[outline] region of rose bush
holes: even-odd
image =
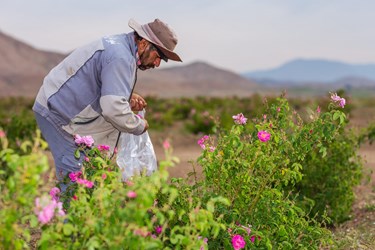
[[[75,136],[75,140],[78,145],[77,157],[84,153],[81,171],[67,174],[66,179],[67,189],[62,193],[59,185],[43,185],[41,176],[48,168],[46,156],[42,156],[40,146],[45,149],[46,145],[38,136],[34,143],[26,142],[22,144],[23,154],[8,148],[6,133],[0,133],[2,148],[0,153],[1,165],[1,197],[0,236],[1,246],[7,249],[21,249],[29,247],[33,232],[40,230],[41,236],[36,238],[39,249],[49,249],[52,245],[57,249],[221,249],[305,249],[331,248],[335,244],[331,233],[324,225],[330,222],[329,216],[336,220],[333,210],[345,215],[336,204],[345,203],[346,209],[352,201],[348,195],[360,174],[360,165],[349,151],[354,148],[345,135],[346,116],[342,107],[346,104],[340,96],[333,95],[332,102],[325,113],[317,107],[303,119],[290,107],[288,101],[281,96],[256,117],[244,111],[230,116],[232,127],[228,130],[217,126],[217,133],[204,136],[197,143],[203,150],[197,162],[203,169],[204,178],[198,179],[194,172],[190,175],[193,179],[169,179],[166,168],[177,160],[171,154],[172,148],[168,140],[163,144],[166,154],[165,160],[160,162],[160,169],[151,176],[137,176],[125,182],[121,180],[121,172],[111,160],[108,145],[96,145],[89,137]],[[331,188],[330,195],[323,197],[327,189],[321,188],[315,197],[310,196],[315,184],[325,187],[344,187],[345,193]],[[354,177],[343,185],[331,181],[355,173]],[[339,171],[333,171],[333,164],[339,162],[344,167]],[[318,164],[326,164],[332,167],[318,168]],[[330,185],[320,185],[327,180]],[[337,199],[330,204],[327,199]]]

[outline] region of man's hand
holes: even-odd
[[[139,95],[135,93],[133,93],[131,97],[130,104],[132,111],[140,111],[147,107],[147,103],[144,99],[144,98]]]

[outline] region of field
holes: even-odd
[[[153,143],[156,154],[160,164],[165,164],[166,158],[165,144],[163,147],[163,143],[166,139],[170,142],[171,146],[168,151],[169,155],[175,156],[180,160],[168,169],[170,176],[167,182],[172,182],[177,178],[181,178],[181,180],[187,180],[187,184],[196,182],[188,174],[195,171],[196,180],[205,182],[207,173],[211,174],[207,168],[211,165],[205,165],[208,161],[202,161],[202,157],[210,159],[210,153],[206,150],[202,149],[198,142],[204,135],[213,133],[210,129],[215,127],[215,122],[220,116],[222,127],[230,128],[233,123],[232,115],[243,111],[245,116],[251,120],[251,123],[258,123],[265,128],[272,128],[272,124],[278,124],[280,121],[280,126],[293,126],[291,127],[285,127],[285,131],[290,131],[294,129],[296,133],[304,133],[301,125],[302,130],[294,125],[288,125],[282,122],[280,110],[288,110],[286,103],[281,100],[279,104],[277,100],[270,96],[267,102],[262,96],[253,95],[250,99],[223,99],[213,98],[183,99],[179,100],[150,98],[147,116],[150,122],[150,128],[149,133]],[[373,153],[375,145],[369,143],[371,140],[369,135],[369,140],[364,140],[357,152],[363,160],[363,176],[359,184],[354,186],[354,201],[351,206],[353,211],[346,215],[347,212],[331,212],[334,219],[333,223],[329,223],[328,227],[334,234],[334,238],[338,243],[337,247],[340,249],[371,249],[375,248],[375,176],[375,157]],[[31,100],[19,99],[2,100],[1,106],[3,111],[0,114],[2,118],[2,123],[0,127],[4,129],[10,140],[10,144],[13,148],[21,144],[22,140],[26,140],[34,135],[35,123],[30,112]],[[370,128],[369,125],[374,124],[375,110],[374,101],[370,98],[348,98],[348,103],[344,111],[349,122],[345,130],[348,131],[354,131],[354,134],[366,134],[365,130]],[[291,106],[290,117],[295,117],[296,112],[301,113],[303,119],[310,120],[309,115],[303,114],[313,114],[314,117],[319,117],[320,111],[309,110],[309,106],[314,110],[318,104],[322,108],[322,112],[329,112],[323,107],[329,102],[329,98],[300,98],[293,98],[289,101]],[[259,246],[266,247],[265,238],[268,242],[267,248],[273,244],[280,244],[279,247],[283,244],[289,244],[286,237],[291,237],[289,242],[293,242],[295,236],[286,236],[286,232],[280,233],[280,228],[284,228],[284,225],[276,228],[277,239],[273,237],[274,233],[268,235],[264,228],[271,230],[272,227],[264,225],[263,231],[259,228],[258,234],[263,236],[254,242],[253,236],[247,239],[247,244],[255,243]],[[203,202],[203,196],[199,198],[199,185],[197,187],[186,185],[182,183],[177,185],[181,185],[179,190],[181,198],[178,199],[180,203],[168,204],[173,207],[177,205],[176,209],[181,209],[181,206],[188,214],[191,205],[187,205],[193,201],[200,203]],[[338,157],[340,154],[347,155],[356,145],[343,145],[350,143],[351,139],[342,135],[342,145],[336,143],[328,140],[328,144],[322,150],[330,150],[330,144],[337,146],[336,150],[341,148],[344,151],[338,152]],[[324,128],[327,124],[328,120],[311,128],[306,127],[307,137],[303,135],[303,138],[308,138],[315,135],[319,139],[318,133],[314,135],[313,131],[319,131],[319,129],[326,134],[326,129],[333,129],[329,126]],[[44,181],[48,183],[48,187],[42,188],[39,192],[47,188],[51,188],[53,184],[50,179],[53,174],[53,162],[50,152],[44,153],[48,156],[49,166],[49,171],[44,175]],[[41,238],[41,229],[31,230],[32,239],[30,243],[31,249],[35,248],[37,243]],[[339,187],[347,188],[348,194],[343,196],[346,199],[350,199],[350,195],[352,186],[355,181],[354,175],[353,179],[348,182],[349,186],[345,186],[339,181],[335,184]],[[211,244],[217,244],[222,247],[227,244],[229,244],[225,238],[225,234],[221,233],[217,241],[210,237]],[[263,220],[269,220],[268,218],[260,219],[264,212],[260,209],[257,216],[252,218],[250,213],[242,219],[247,218],[254,223],[259,219],[259,223]],[[266,152],[273,149],[264,144],[252,140],[250,148],[259,147]],[[270,183],[275,183],[265,189],[272,193],[275,188],[273,185],[279,182],[279,178],[286,178],[283,173],[279,177],[275,177]],[[284,155],[275,156],[271,153],[266,160],[271,164],[273,163],[272,156],[275,162],[280,161]],[[219,172],[213,185],[207,191],[216,186],[216,182],[226,184],[226,178],[221,179],[221,173]],[[332,170],[326,168],[325,171],[335,173],[334,168],[336,168],[334,160],[327,159],[326,162],[331,165]],[[52,237],[54,230],[61,230],[61,225],[57,223],[55,229],[53,225],[46,231],[51,230],[48,237]],[[247,158],[236,159],[235,152],[231,159],[232,164],[238,161],[247,164]],[[279,105],[271,108],[267,116],[264,115],[265,109],[260,108],[264,103],[268,106]],[[342,166],[337,166],[340,171],[356,174],[355,167],[351,170],[343,168]],[[301,147],[315,147],[311,140],[307,140]],[[311,225],[305,229],[310,230],[322,230],[318,227],[314,229],[313,228],[318,225],[311,221]],[[284,145],[275,143],[274,146],[279,145],[281,150],[296,150],[296,148],[288,148]],[[339,124],[335,121],[344,113],[339,113],[336,112],[331,122]],[[259,186],[244,182],[248,185],[250,190],[256,190]],[[253,194],[256,202],[259,196],[252,193],[248,193],[241,199],[245,199],[248,196]],[[261,174],[252,181],[258,181],[268,175]],[[333,147],[333,152],[328,151],[328,158],[332,156],[335,157],[335,147]],[[314,240],[320,241],[320,237],[312,236],[311,240],[306,242],[312,242]],[[244,209],[248,204],[242,203],[237,203],[238,209],[243,209],[241,206],[245,205]],[[311,243],[311,247],[316,249],[324,240],[322,242],[313,244]],[[217,226],[214,221],[208,222],[207,220],[208,225],[212,226],[213,228]],[[291,206],[290,209],[293,209],[294,203],[288,204],[280,203],[284,206]],[[290,235],[292,235],[294,230],[292,224],[285,226],[290,226]],[[298,155],[305,154],[304,151],[298,151],[296,159],[300,159]],[[316,186],[316,182],[313,178],[308,181],[313,181],[309,185]],[[148,185],[147,180],[140,181],[140,185]],[[300,172],[296,171],[297,176],[290,178],[289,180],[297,179]],[[192,230],[191,226],[187,223],[185,230]],[[194,198],[185,195],[193,195],[196,191],[198,196]],[[298,142],[302,137],[296,137],[296,139],[289,140]],[[250,155],[256,165],[258,159]],[[231,197],[232,193],[225,193],[224,197]],[[345,202],[344,206],[351,203],[346,200],[341,200],[341,202]],[[64,225],[64,235],[68,231],[70,235],[70,230],[66,229]],[[233,176],[233,180],[242,181],[242,179],[235,180],[241,176],[237,177]],[[171,220],[170,223],[176,223],[181,226],[179,222]],[[226,144],[224,140],[222,147],[224,151]],[[168,238],[161,238],[165,242],[169,242]],[[259,193],[262,193],[262,188],[267,186],[260,187]],[[227,216],[232,217],[231,213],[229,210]],[[109,233],[106,237],[110,237],[114,233]],[[169,190],[170,186],[165,186],[166,190]],[[294,186],[289,186],[290,190],[293,190]],[[214,163],[216,158],[209,160]],[[312,167],[317,168],[312,161]],[[300,244],[298,239],[294,244]],[[186,240],[190,244],[191,238]],[[280,117],[275,120],[271,117]],[[301,190],[307,187],[300,186]],[[298,217],[289,217],[293,220]],[[315,172],[318,176],[323,174]],[[289,123],[289,118],[284,120]],[[303,218],[298,218],[302,223]],[[288,245],[287,250],[293,245]],[[243,129],[240,125],[237,129]],[[197,161],[197,157],[201,157],[201,159]],[[337,164],[345,164],[345,161]],[[209,245],[211,250],[215,248]],[[224,139],[227,134],[223,133]],[[284,188],[288,189],[287,183]],[[336,198],[333,193],[332,199]],[[323,215],[320,219],[325,220]],[[356,166],[356,159],[353,164]],[[319,232],[325,235],[324,231]],[[55,240],[62,240],[56,237]],[[231,175],[236,174],[236,170],[235,171]],[[187,202],[182,202],[184,198]],[[172,237],[168,232],[168,237]],[[330,197],[328,194],[325,199]],[[342,133],[339,129],[336,131]],[[304,202],[299,204],[303,206]],[[125,217],[121,219],[126,221]],[[230,227],[234,224],[228,224]],[[271,114],[273,109],[274,115]],[[257,151],[253,152],[258,155]],[[289,156],[292,158],[293,153]],[[147,191],[147,187],[143,187]],[[282,223],[280,221],[274,223]],[[234,223],[238,226],[238,222]],[[249,128],[250,131],[254,128]],[[330,176],[331,179],[335,176]],[[142,193],[140,188],[139,193]],[[264,240],[259,239],[264,238]]]

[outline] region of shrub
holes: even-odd
[[[206,137],[199,142],[204,145],[204,151],[198,162],[203,168],[205,179],[202,184],[206,190],[210,191],[212,196],[218,195],[228,198],[231,203],[230,209],[221,210],[227,225],[252,225],[250,234],[242,234],[250,245],[251,237],[255,237],[254,245],[260,248],[277,248],[294,249],[303,247],[318,248],[332,244],[332,239],[329,231],[320,225],[326,223],[330,220],[322,214],[321,221],[315,221],[314,216],[309,217],[309,210],[303,210],[300,206],[295,194],[295,185],[303,179],[303,169],[305,169],[305,159],[309,157],[312,152],[316,152],[319,158],[326,158],[330,151],[326,146],[333,142],[343,132],[342,128],[345,124],[345,114],[336,109],[333,103],[329,112],[323,113],[316,111],[310,115],[311,122],[306,123],[290,108],[285,98],[279,98],[276,103],[272,104],[264,115],[259,119],[254,119],[251,124],[242,119],[227,132],[223,132],[215,136]],[[218,237],[215,243],[219,248],[228,245],[228,237]],[[354,181],[344,188],[353,187]],[[331,172],[337,176],[331,178],[338,178],[338,172]],[[347,199],[346,195],[338,199]]]
[[[358,140],[358,136],[355,136],[352,131],[346,131],[342,130],[340,134],[336,136],[335,140],[330,143],[326,142],[322,144],[326,149],[327,156],[322,158],[320,153],[316,150],[310,152],[302,164],[304,166],[302,172],[304,177],[301,182],[297,184],[296,189],[303,198],[307,197],[314,201],[311,210],[311,214],[316,214],[320,217],[325,216],[325,211],[334,223],[339,223],[348,219],[352,210],[352,206],[354,201],[354,194],[353,187],[359,184],[362,176],[362,170],[363,166],[362,159],[357,155],[357,151],[360,145]]]
[[[81,145],[77,150],[77,158],[82,150],[85,157],[80,172],[69,174],[66,178],[67,190],[62,194],[58,188],[51,189],[50,195],[44,194],[46,188],[41,186],[41,175],[47,168],[46,156],[41,157],[39,146],[46,147],[45,143],[37,137],[34,144],[28,142],[22,143],[22,154],[8,148],[7,139],[1,134],[2,149],[0,153],[1,169],[1,217],[0,239],[2,247],[16,249],[27,248],[30,241],[30,229],[41,228],[42,232],[37,246],[41,249],[48,249],[52,245],[57,249],[208,249],[252,248],[263,249],[312,249],[329,248],[335,245],[331,232],[324,227],[331,222],[329,216],[338,221],[347,215],[352,201],[351,190],[360,176],[360,160],[354,155],[356,143],[366,137],[370,138],[371,129],[358,140],[345,130],[346,115],[337,105],[342,100],[335,97],[325,113],[318,109],[301,118],[289,105],[287,100],[282,97],[265,103],[266,109],[258,109],[259,118],[248,118],[249,110],[232,117],[232,125],[228,130],[223,127],[216,127],[217,134],[204,136],[198,142],[203,150],[197,162],[202,166],[204,178],[199,180],[195,177],[193,182],[187,179],[173,179],[169,182],[166,167],[173,164],[174,160],[166,146],[166,159],[160,162],[160,169],[150,176],[135,176],[132,180],[122,181],[119,170],[109,157],[108,146]],[[199,104],[208,109],[212,108],[205,97]],[[181,116],[192,115],[187,108]],[[336,184],[335,180],[347,180]],[[228,114],[224,120],[230,121]],[[213,98],[214,103],[221,102]],[[328,166],[319,167],[322,163]],[[339,203],[344,205],[341,209]]]
[[[6,138],[1,136],[2,147],[0,154],[1,167],[0,172],[0,229],[0,249],[23,249],[28,248],[28,244],[31,240],[31,228],[37,226],[37,218],[32,212],[34,208],[34,200],[43,183],[42,174],[48,170],[48,162],[47,158],[43,153],[41,149],[46,147],[46,143],[40,139],[40,133],[37,133],[38,137],[32,143],[28,141],[23,142],[19,149],[15,150],[7,147],[5,142]],[[20,155],[16,152],[24,152]]]
[[[93,148],[89,150],[85,149],[86,159],[83,163],[82,172],[70,173],[66,179],[69,185],[64,195],[55,198],[64,201],[64,206],[68,212],[65,218],[61,218],[44,225],[42,235],[39,244],[40,249],[49,249],[52,243],[55,248],[90,249],[197,249],[206,245],[204,238],[215,238],[224,226],[214,215],[216,203],[225,204],[229,203],[224,199],[217,197],[197,206],[191,205],[172,210],[172,205],[177,198],[178,191],[167,183],[168,174],[164,167],[168,162],[162,162],[160,170],[150,176],[136,177],[125,182],[121,181],[121,174],[117,167],[111,162],[108,154],[103,150]]]

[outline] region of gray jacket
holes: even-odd
[[[47,119],[60,131],[65,131],[72,136],[78,134],[82,136],[91,135],[94,139],[96,145],[101,144],[109,145],[113,151],[119,132],[125,132],[138,135],[144,131],[145,122],[132,112],[128,101],[136,80],[136,46],[133,33],[105,37],[75,50],[53,69],[49,73],[45,78],[34,103],[33,110]]]

